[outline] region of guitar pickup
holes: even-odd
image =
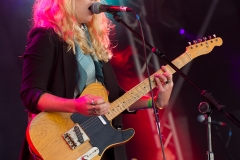
[[[89,138],[83,130],[79,125],[80,124],[76,124],[75,126],[63,134],[63,137],[64,139],[72,150],[74,150],[82,144],[87,141],[89,141]]]

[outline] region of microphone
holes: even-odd
[[[133,9],[123,6],[117,6],[105,5],[98,2],[96,2],[92,4],[88,9],[91,11],[93,12],[91,13],[98,14],[102,12],[106,12],[110,13],[117,12],[131,12],[132,10]]]
[[[224,122],[216,121],[212,120],[211,123],[216,124],[222,126],[226,126],[228,125]],[[205,121],[205,117],[203,115],[199,115],[197,118],[200,123],[201,121],[201,123]]]

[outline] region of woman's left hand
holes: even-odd
[[[158,88],[157,95],[155,98],[155,101],[156,107],[161,108],[162,108],[169,103],[167,102],[169,101],[173,86],[174,85],[172,79],[172,74],[170,74],[165,66],[162,66],[161,68],[164,73],[162,74],[155,74],[154,77],[157,88]]]

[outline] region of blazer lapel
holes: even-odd
[[[68,50],[67,46],[68,47],[66,43],[64,43],[63,48],[63,62],[64,74],[66,90],[66,97],[71,98],[73,98],[74,94],[74,92],[76,84],[76,58],[74,54],[73,55],[73,50],[67,51]]]

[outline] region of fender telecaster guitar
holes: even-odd
[[[42,159],[47,160],[100,160],[105,150],[111,147],[125,143],[133,137],[134,133],[133,129],[122,130],[120,131],[114,129],[111,124],[112,120],[144,95],[150,91],[148,79],[145,80],[127,92],[122,96],[113,102],[111,103],[109,111],[106,115],[96,117],[88,117],[75,113],[45,112],[40,113],[29,123],[27,131],[27,137],[30,148],[34,153],[36,155]],[[187,47],[185,52],[173,61],[171,62],[180,69],[182,67],[195,58],[201,55],[211,52],[214,47],[222,45],[222,39],[218,37],[208,40],[204,39],[204,40]],[[81,95],[91,94],[104,97],[105,101],[108,101],[106,89],[99,83],[94,83],[86,87],[86,88]],[[156,87],[153,74],[150,78],[153,88]],[[171,67],[167,65],[169,72],[173,74],[175,72]],[[161,74],[163,70],[160,70],[155,73]]]

